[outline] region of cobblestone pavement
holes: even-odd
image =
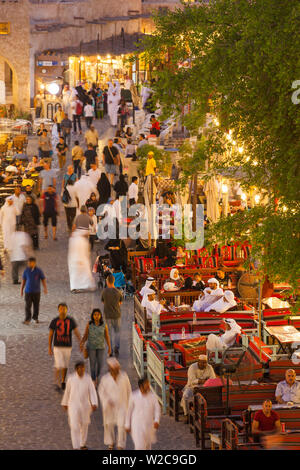
[[[42,294],[40,309],[40,324],[23,325],[24,313],[24,301],[20,296],[20,287],[11,283],[11,273],[9,259],[5,257],[6,274],[0,285],[0,339],[6,342],[6,365],[0,365],[0,449],[22,449],[35,450],[40,449],[65,450],[72,449],[67,417],[60,404],[62,394],[53,390],[53,359],[47,355],[48,326],[52,318],[57,315],[57,306],[60,301],[65,301],[69,307],[69,312],[77,321],[82,334],[92,308],[100,305],[100,293],[71,294],[69,287],[69,280],[67,264],[67,238],[64,212],[62,210],[58,224],[58,241],[44,240],[41,232],[40,241],[40,249],[37,253],[37,264],[44,270],[47,280],[49,292],[47,296]],[[162,419],[158,435],[158,443],[152,448],[169,450],[184,449],[195,449],[193,437],[184,423],[177,422],[165,415]],[[129,376],[133,389],[137,388],[137,375],[132,365],[131,354],[131,326],[133,318],[133,301],[129,299],[124,302],[122,309],[122,319],[120,361]],[[99,408],[92,416],[87,445],[92,449],[104,449],[101,412]],[[108,138],[113,132],[106,121],[97,126],[103,138]],[[77,359],[81,357],[75,337],[70,367],[71,371]],[[36,138],[31,138],[28,154],[32,155],[36,147]],[[127,448],[133,449],[132,441],[128,437]],[[96,256],[96,248],[93,249],[92,262]]]

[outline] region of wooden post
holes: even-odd
[[[260,279],[259,284],[259,292],[258,303],[258,335],[260,340],[262,339],[261,336],[261,331],[262,313],[262,282]],[[259,357],[261,363],[262,357],[262,347],[260,342],[260,349],[259,347],[260,352],[260,356]]]
[[[196,230],[196,217],[197,211],[196,213],[197,205],[197,178],[198,180],[197,172],[194,176],[193,181],[193,189],[192,208],[193,214],[192,229],[194,233]]]

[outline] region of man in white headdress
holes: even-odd
[[[141,304],[141,306],[146,308],[147,317],[151,319],[153,315],[153,314],[158,315],[161,313],[166,302],[164,298],[159,301],[155,300],[155,296],[156,294],[154,290],[152,289],[148,288],[146,289],[145,289],[143,298]]]
[[[116,81],[114,81],[114,83],[109,82],[108,93],[107,103],[108,105],[108,113],[111,123],[112,126],[117,126],[118,114],[119,103],[121,98],[120,84]]]
[[[88,374],[85,373],[85,367],[84,362],[78,362],[75,366],[75,373],[68,378],[64,395],[61,404],[68,413],[69,423],[71,431],[71,436],[73,449],[79,450],[79,449],[83,450],[87,449],[86,444],[88,432],[88,426],[90,422],[90,418],[91,412],[97,409],[98,402],[96,390],[91,378]]]
[[[151,288],[153,289],[155,283],[155,279],[152,277],[148,277],[146,280],[145,284],[140,291],[140,295],[143,297],[146,291]]]
[[[224,293],[222,288],[219,287],[219,282],[216,278],[212,278],[208,280],[208,287],[204,289],[204,293],[205,297],[204,296],[202,307],[203,311],[222,297]]]
[[[102,377],[98,389],[99,397],[102,405],[104,432],[104,443],[111,450],[114,448],[115,442],[118,450],[125,449],[126,441],[125,421],[130,397],[132,392],[130,382],[127,373],[120,370],[120,364],[116,358],[110,357],[107,361],[109,372]],[[117,440],[115,436],[115,427],[117,427]]]
[[[237,305],[237,302],[235,301],[233,292],[229,290],[225,290],[227,291],[224,291],[224,295],[217,301],[212,304],[205,309],[205,312],[214,311],[218,312],[219,313],[223,313],[230,309],[231,309]]]
[[[3,206],[0,211],[0,224],[2,228],[3,239],[4,249],[6,251],[10,250],[11,242],[11,236],[15,231],[16,225],[17,209],[15,205],[14,206],[13,196],[7,197]]]
[[[208,335],[206,343],[206,349],[208,352],[213,351],[223,351],[231,346],[235,343],[236,336],[241,333],[241,328],[233,318],[228,318],[225,320],[225,324],[226,332],[219,336],[212,334]]]
[[[89,231],[78,228],[73,232],[69,240],[68,261],[68,265],[70,280],[70,288],[71,292],[86,291],[92,291],[96,290],[96,284],[92,273],[90,259]]]
[[[135,446],[135,450],[151,450],[151,445],[156,442],[156,431],[159,426],[161,412],[159,403],[156,396],[150,389],[150,385],[147,377],[144,377],[138,381],[139,389],[134,391],[131,396],[127,414],[125,427],[127,432],[130,432]]]
[[[207,364],[207,356],[203,354],[199,356],[198,361],[190,365],[188,371],[188,380],[186,385],[183,390],[181,405],[184,411],[185,417],[188,413],[188,402],[193,398],[194,388],[202,385],[207,379],[211,378],[215,378],[215,373],[211,365]]]

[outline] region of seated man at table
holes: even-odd
[[[193,394],[195,387],[201,386],[205,383],[207,379],[211,378],[215,378],[215,373],[211,365],[207,363],[207,355],[200,355],[197,362],[191,364],[188,370],[188,380],[186,385],[183,390],[181,405],[184,411],[185,417],[188,413],[188,401],[193,398]]]
[[[231,310],[231,311],[237,306],[237,302],[235,301],[233,292],[229,290],[226,290],[223,295],[220,299],[209,306],[203,311],[207,312],[214,311],[220,313],[224,313],[229,310]]]
[[[165,299],[161,299],[160,301],[155,300],[155,295],[156,295],[155,291],[149,288],[148,288],[144,291],[144,295],[142,300],[141,305],[146,308],[147,318],[152,319],[153,314],[159,315],[163,309],[163,308],[166,303]]]
[[[296,372],[292,369],[288,369],[285,374],[285,380],[278,383],[275,393],[276,401],[281,404],[287,404],[300,403],[300,383],[296,381]]]
[[[234,344],[236,340],[236,336],[241,333],[241,328],[234,319],[224,319],[225,328],[225,332],[220,336],[213,334],[209,334],[207,339],[206,346],[206,350],[210,352],[215,351],[222,351],[230,347]]]
[[[257,411],[254,416],[252,424],[252,434],[255,441],[259,441],[262,436],[267,434],[280,433],[281,431],[280,419],[278,413],[272,410],[272,402],[270,399],[266,399],[262,405],[262,410]]]

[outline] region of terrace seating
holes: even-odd
[[[194,421],[193,423],[196,446],[201,448],[201,450],[206,450],[206,442],[208,438],[209,433],[216,431],[220,433],[221,431],[222,422],[224,418],[224,414],[208,416],[207,402],[203,395],[197,392],[194,396]],[[234,415],[230,417],[235,418]]]
[[[243,443],[239,442],[239,436],[238,427],[230,419],[226,418],[226,419],[222,421],[221,428],[221,444],[222,450],[262,450],[262,446],[258,444],[251,442],[247,443]]]
[[[279,414],[280,422],[285,424],[286,431],[300,432],[300,408],[293,407],[291,408],[276,408],[276,412]],[[245,440],[247,441],[251,440],[251,431],[253,419],[255,413],[248,409],[244,411],[242,416],[245,427],[245,431],[244,436]],[[300,440],[298,444],[300,447]]]

